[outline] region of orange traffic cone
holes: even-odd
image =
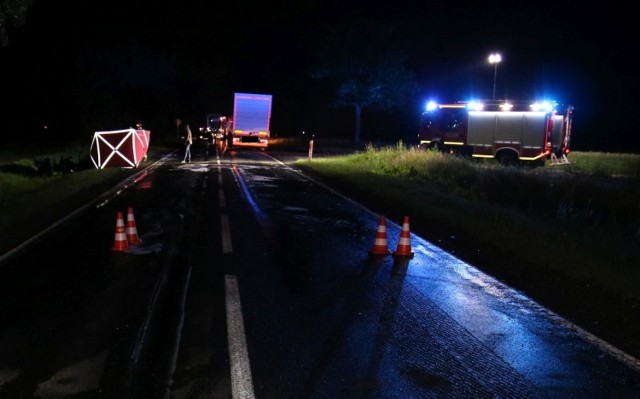
[[[409,257],[413,257],[414,253],[411,250],[410,238],[409,223],[409,217],[405,215],[399,242],[396,251],[392,254],[395,256]]]
[[[129,249],[127,240],[125,232],[125,227],[123,219],[122,212],[117,212],[117,221],[116,226],[115,239],[114,244],[112,248],[113,251],[126,251]]]
[[[128,244],[133,245],[137,245],[141,242],[138,236],[134,218],[133,212],[131,207],[128,208],[127,219],[126,235]]]
[[[375,240],[374,244],[371,250],[370,249],[370,254],[375,255],[388,255],[391,253],[388,248],[387,241],[387,235],[386,230],[385,219],[384,215],[382,215],[379,222]]]

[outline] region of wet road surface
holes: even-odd
[[[587,398],[640,396],[640,368],[636,360],[584,332],[514,290],[411,233],[412,258],[370,255],[381,217],[277,160],[285,156],[263,151],[217,151],[188,164],[180,164],[180,153],[165,160],[152,172],[59,229],[36,246],[0,266],[0,297],[5,305],[0,312],[0,397],[41,397],[82,395],[86,397],[328,397],[512,397]],[[132,205],[143,244],[124,252],[113,252],[115,213]],[[385,220],[389,250],[398,247],[402,221]]]

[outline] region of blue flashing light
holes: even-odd
[[[533,111],[541,111],[550,112],[554,110],[557,105],[558,104],[554,101],[545,101],[541,102],[536,102],[530,105],[530,109]]]
[[[434,101],[428,101],[425,108],[427,112],[428,111],[432,111],[438,108],[438,104]]]

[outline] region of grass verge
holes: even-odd
[[[554,272],[578,283],[597,287],[633,301],[639,301],[640,265],[640,190],[636,177],[612,177],[636,171],[628,165],[637,162],[640,156],[584,155],[576,155],[576,163],[566,168],[551,167],[534,169],[501,167],[493,163],[478,163],[433,152],[399,146],[379,148],[368,147],[365,151],[345,156],[298,161],[297,165],[308,172],[330,181],[355,197],[374,204],[379,212],[400,221],[403,213],[411,212],[412,220],[422,220],[429,235],[429,225],[473,237],[480,251],[485,247],[499,248],[507,257],[517,259],[509,274],[523,267],[534,267]]]

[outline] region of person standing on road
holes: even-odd
[[[191,160],[191,146],[193,141],[192,134],[189,123],[188,125],[187,123],[186,128],[185,147],[185,151],[184,158],[182,162],[183,163],[192,161]]]

